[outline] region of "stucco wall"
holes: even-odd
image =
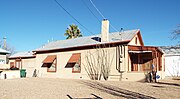
[[[168,76],[178,76],[176,75],[180,76],[180,55],[169,55],[165,56],[165,75]]]
[[[68,78],[74,78],[78,79],[81,78],[85,79],[89,79],[89,78],[85,69],[85,68],[87,65],[87,58],[86,58],[88,54],[92,54],[93,57],[96,57],[98,53],[99,52],[95,49],[92,49],[88,50],[83,50],[73,51],[61,52],[53,53],[41,54],[37,54],[36,59],[36,66],[38,67],[36,67],[39,73],[38,76],[43,77],[51,77]],[[66,65],[68,61],[72,55],[74,53],[81,53],[81,73],[72,73],[72,68],[65,68]],[[57,55],[57,70],[54,74],[54,72],[47,72],[47,68],[46,67],[42,67],[43,61],[48,55]],[[115,49],[117,49],[114,47],[110,47],[112,48],[105,48],[106,52],[107,50],[108,56],[112,62],[111,66],[111,70],[109,71],[111,71],[110,75],[114,76],[115,75],[119,75],[118,71],[116,69],[116,53]],[[95,61],[97,61],[96,59]]]
[[[65,78],[84,79],[89,79],[89,78],[85,69],[85,68],[87,65],[87,59],[85,58],[88,54],[88,53],[92,54],[93,57],[96,57],[98,53],[97,49],[88,49],[86,50],[71,51],[61,52],[51,53],[41,54],[37,54],[36,57],[36,67],[38,71],[38,76],[41,77]],[[105,51],[108,51],[110,59],[112,62],[110,72],[109,80],[117,80],[136,81],[144,80],[145,78],[145,73],[143,72],[131,72],[129,71],[130,67],[130,63],[128,63],[129,56],[128,51],[128,47],[126,46],[119,46],[120,50],[121,49],[126,52],[119,53],[122,57],[120,59],[121,63],[120,64],[120,71],[119,73],[116,67],[117,66],[116,59],[117,56],[115,55],[117,54],[116,47],[106,48],[105,47]],[[65,68],[66,65],[73,53],[81,53],[81,73],[72,73],[72,68]],[[42,67],[43,61],[48,55],[57,55],[57,71],[55,72],[47,72],[47,67]],[[158,75],[160,75],[160,77],[164,78],[164,76],[163,72],[159,72],[158,70]],[[92,61],[96,61],[98,60],[94,60]],[[161,69],[164,70],[164,68]]]
[[[4,70],[1,74],[0,72],[0,78],[3,79],[7,79],[20,78],[20,71],[18,70],[9,70],[5,71]]]
[[[36,64],[36,59],[34,58],[27,58],[25,59],[21,59],[22,64],[22,68],[19,69],[26,69],[26,77],[32,77],[36,66],[35,62]],[[14,62],[15,65],[15,59],[11,59],[10,58],[9,63],[12,62]],[[10,68],[10,63],[9,66]]]
[[[32,58],[28,59],[22,59],[22,69],[26,69],[26,77],[32,77],[35,69],[35,58]]]
[[[9,69],[10,68],[9,64],[0,64],[0,69]]]
[[[0,60],[3,60],[5,61],[3,62],[0,61],[0,64],[6,64],[6,55],[0,55]]]
[[[142,71],[140,72],[134,71],[132,72],[126,72],[122,74],[122,81],[146,81],[146,78],[145,80],[147,73],[145,70],[144,72]],[[162,71],[157,71],[157,74],[155,74],[160,76],[160,78],[156,80],[163,79],[164,79],[165,76],[163,75],[166,74]]]

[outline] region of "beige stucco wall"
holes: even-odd
[[[85,58],[90,52],[94,58],[95,57],[96,57],[98,53],[99,52],[95,49],[89,49],[85,50],[72,51],[62,52],[53,53],[41,54],[37,54],[36,57],[36,66],[38,67],[36,67],[39,73],[38,76],[41,77],[53,77],[66,78],[70,78],[81,79],[81,78],[85,79],[89,79],[89,78],[86,71],[85,72],[85,68],[87,65],[87,59]],[[73,53],[81,53],[81,73],[72,73],[72,68],[65,68],[66,65],[68,61]],[[47,68],[45,67],[41,67],[43,63],[41,62],[49,55],[57,55],[57,70],[54,74],[54,72],[47,72]],[[109,60],[112,60],[111,70],[109,71],[111,71],[110,76],[112,75],[113,76],[119,76],[119,74],[117,70],[116,69],[116,53],[115,49],[117,49],[114,47],[110,47],[112,48],[105,48],[106,51],[109,51],[107,52],[110,58]],[[111,80],[111,77],[110,78]]]
[[[145,81],[145,73],[143,72],[137,72],[133,71],[135,72],[127,72],[123,73],[122,77],[122,81]]]
[[[65,68],[66,64],[68,60],[71,56],[71,53],[69,52],[62,53],[58,52],[57,53],[53,53],[41,54],[37,54],[36,57],[37,61],[36,59],[36,64],[37,72],[39,77],[49,77],[58,78],[56,77],[63,78],[79,78],[79,74],[72,74],[72,68]],[[47,72],[47,68],[46,67],[42,67],[43,63],[42,64],[43,60],[49,55],[57,55],[57,71],[55,72]],[[80,52],[75,52],[78,53]]]
[[[0,74],[0,79],[9,79],[20,78],[20,70],[5,70],[1,73]]]
[[[145,70],[144,72],[142,71],[136,72],[138,71],[130,71],[132,72],[127,72],[123,73],[122,77],[122,81],[145,81],[145,78],[147,74],[147,73]],[[162,71],[157,71],[157,74],[155,74],[160,76],[160,78],[158,79],[156,80],[163,79],[164,79],[164,72]]]
[[[19,69],[26,69],[26,77],[32,77],[36,66],[35,62],[36,64],[36,59],[34,58],[27,58],[25,59],[21,59],[22,64],[22,68]],[[10,62],[14,62],[15,65],[15,59],[10,59],[9,61],[9,65],[10,67]]]
[[[6,55],[0,55],[0,60],[4,60],[4,63],[0,63],[1,64],[6,64]]]
[[[35,58],[31,58],[27,59],[22,59],[22,69],[26,69],[26,77],[32,77],[33,75],[33,73],[35,69]]]
[[[73,51],[61,52],[51,53],[41,54],[37,54],[36,57],[36,67],[35,67],[38,71],[38,76],[41,77],[61,78],[65,78],[82,79],[89,79],[89,78],[86,71],[85,72],[85,68],[87,65],[87,61],[85,57],[87,56],[89,52],[94,55],[93,56],[93,57],[97,56],[97,52],[99,52],[95,49],[88,49],[84,50]],[[132,72],[128,71],[128,67],[130,71],[130,66],[130,61],[128,61],[129,57],[128,51],[128,47],[126,45],[122,46],[119,46],[120,48],[125,49],[125,52],[122,52],[121,56],[123,56],[120,60],[123,62],[119,64],[121,65],[120,70],[122,73],[122,74],[118,72],[118,71],[116,68],[116,56],[117,52],[116,51],[116,47],[106,48],[104,49],[110,53],[109,56],[112,60],[112,63],[110,71],[110,75],[108,80],[112,80],[121,81],[121,80],[128,81],[144,81],[145,79],[145,73],[140,71],[138,72]],[[68,61],[73,53],[81,53],[81,73],[72,73],[72,68],[65,68],[66,65]],[[45,67],[41,67],[43,63],[42,64],[43,60],[49,55],[57,55],[57,71],[55,72],[47,72],[47,68]],[[163,79],[163,72],[158,72],[158,76],[159,74]],[[102,78],[103,80],[103,77]]]
[[[10,67],[10,65],[8,64],[0,64],[0,69],[9,69]]]

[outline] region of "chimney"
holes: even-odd
[[[101,32],[101,42],[109,42],[109,21],[107,19],[103,19],[102,23]]]

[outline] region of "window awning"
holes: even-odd
[[[56,55],[48,55],[43,61],[42,63],[53,63],[56,58]]]
[[[129,51],[129,53],[151,53],[153,51]]]
[[[76,54],[72,54],[71,58],[69,59],[68,63],[75,63],[79,62],[79,60],[81,56],[81,54],[79,53],[74,53]]]

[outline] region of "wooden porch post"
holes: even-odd
[[[138,53],[137,56],[138,54],[138,58],[137,62],[138,60],[137,66],[138,64],[137,69],[137,71],[140,71],[140,64],[139,66],[140,60],[139,62],[140,58]]]
[[[156,71],[160,70],[159,69],[158,58],[158,54],[156,50]]]

